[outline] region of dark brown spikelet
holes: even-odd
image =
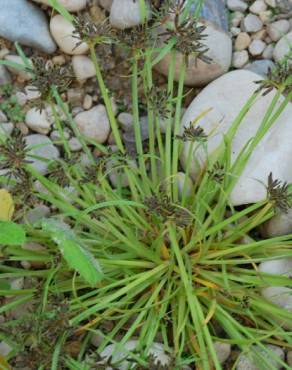
[[[165,89],[162,89],[155,86],[154,86],[146,93],[146,97],[149,103],[150,107],[151,110],[156,114],[162,118],[167,118],[171,112],[170,111],[168,107],[168,104],[170,100],[170,94],[167,93]]]
[[[225,175],[225,170],[223,165],[222,165],[218,162],[216,162],[211,170],[208,171],[208,175],[209,175],[211,179],[217,183],[221,184],[223,182]]]
[[[194,127],[191,123],[190,127],[186,127],[185,125],[182,135],[177,135],[176,138],[185,142],[188,141],[195,141],[200,142],[202,143],[207,141],[208,137],[204,130],[199,126]]]
[[[128,51],[137,52],[145,51],[148,47],[153,47],[154,42],[154,38],[153,33],[151,28],[144,25],[133,27],[129,29],[121,30],[117,30],[115,35],[115,39],[118,44],[128,50]]]
[[[274,205],[274,207],[286,213],[288,212],[288,211],[292,206],[292,195],[289,191],[288,185],[286,181],[284,183],[277,179],[273,179],[273,177],[272,172],[271,172],[268,177],[267,196],[268,200]]]

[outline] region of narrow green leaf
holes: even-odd
[[[98,262],[94,257],[82,244],[76,237],[74,233],[67,224],[61,222],[53,219],[49,219],[42,222],[43,230],[49,233],[51,237],[58,246],[64,258],[70,267],[75,270],[78,271],[85,281],[89,283],[91,286],[95,286],[103,277],[102,271],[100,266]]]
[[[23,245],[25,241],[25,232],[22,226],[19,225],[9,221],[1,221],[0,224],[0,244],[8,246],[9,245]]]

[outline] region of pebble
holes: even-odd
[[[255,40],[264,40],[266,36],[267,32],[266,33],[266,29],[263,28],[263,29],[252,34],[252,39]]]
[[[235,41],[235,45],[234,46],[236,51],[241,51],[245,49],[247,49],[251,42],[251,38],[248,33],[244,32],[240,32],[242,33],[239,33]]]
[[[241,29],[238,27],[232,27],[231,26],[230,31],[233,36],[237,36],[241,33]]]
[[[44,218],[50,217],[49,216],[51,212],[49,207],[45,205],[39,204],[40,205],[36,205],[33,209],[30,209],[27,213],[25,217],[26,221],[32,224],[33,224]],[[28,248],[23,248],[26,249]]]
[[[267,32],[272,41],[276,42],[280,40],[280,38],[287,34],[289,32],[290,28],[290,23],[288,20],[282,19],[284,20],[279,20],[268,25],[267,30]]]
[[[41,94],[34,86],[28,85],[24,88],[27,100],[28,101],[34,100],[40,98],[41,96]]]
[[[8,70],[15,75],[19,77],[22,81],[23,82],[28,81],[32,79],[32,75],[23,68],[18,69],[11,66],[7,66]],[[21,67],[25,67],[24,63],[21,57],[17,55],[9,54],[10,55],[6,55],[4,59],[7,61],[9,61],[17,64]],[[32,64],[31,60],[30,63]]]
[[[27,111],[25,118],[25,122],[26,124],[31,130],[41,134],[45,135],[49,133],[51,129],[51,123],[49,120],[45,109],[39,110],[41,109],[36,108],[32,108]]]
[[[288,54],[289,56],[290,54],[289,63],[292,64],[291,52],[292,36],[292,32],[289,33],[281,38],[277,43],[274,50],[273,55],[274,59],[276,62],[280,62],[284,60],[284,58],[288,58]]]
[[[92,108],[93,102],[92,96],[88,94],[86,94],[83,101],[83,108],[86,110],[90,110],[88,109]]]
[[[244,14],[240,12],[234,12],[233,16],[231,20],[231,25],[234,27],[238,27],[243,19],[244,18]]]
[[[229,357],[231,353],[231,345],[228,343],[226,343],[217,341],[214,343],[214,347],[219,360],[220,364],[223,364]]]
[[[272,126],[260,143],[255,149],[231,193],[230,198],[231,204],[236,205],[250,204],[266,199],[266,187],[269,173],[273,172],[273,177],[287,183],[292,183],[292,168],[286,158],[290,158],[292,154],[292,131],[290,127],[292,112],[292,103],[288,103],[285,109],[277,120],[276,124]],[[255,82],[263,78],[257,74],[246,70],[231,71],[211,83],[198,94],[188,108],[182,119],[181,124],[182,129],[210,107],[210,111],[200,119],[200,126],[204,128],[206,134],[212,133],[208,140],[207,152],[211,154],[218,146],[231,124],[237,116],[245,103],[257,89]],[[276,91],[272,90],[268,95],[260,97],[249,110],[234,137],[231,150],[231,163],[235,160],[242,149],[255,133],[261,123],[262,119],[271,103]],[[190,174],[194,179],[200,170],[200,165],[204,165],[206,158],[206,152],[195,145],[197,161],[190,169]],[[180,157],[184,169],[186,159],[188,155],[190,142],[186,142]],[[279,103],[283,101],[284,97],[281,97]]]
[[[58,0],[60,4],[61,5],[69,11],[71,12],[75,12],[83,10],[86,6],[87,2],[87,0]],[[32,0],[34,1],[41,4],[50,5],[50,1],[48,0]]]
[[[110,22],[112,26],[120,29],[124,29],[136,26],[141,24],[140,3],[139,1],[133,2],[133,0],[114,0],[111,7],[110,12]],[[147,20],[151,18],[150,6],[148,0],[145,0],[146,8],[146,14]]]
[[[266,10],[267,10],[267,5],[264,0],[256,0],[249,8],[249,10],[253,13],[258,15],[262,12]]]
[[[26,0],[0,0],[0,6],[1,10],[0,15],[0,36],[10,41],[15,42],[17,41],[21,44],[35,48],[49,54],[54,53],[56,49],[56,46],[49,32],[48,23],[46,16],[40,8]]]
[[[21,277],[13,279],[10,281],[10,286],[12,290],[22,290],[24,287],[24,277]]]
[[[72,64],[73,68],[76,78],[80,81],[85,81],[86,79],[94,77],[96,74],[95,68],[93,63],[89,57],[82,55],[77,55],[72,57]]]
[[[11,77],[9,73],[5,67],[5,66],[0,64],[0,86],[1,86],[11,83]]]
[[[248,6],[244,1],[238,0],[227,0],[227,5],[230,10],[233,11],[245,12]]]
[[[281,364],[278,363],[268,352],[264,351],[261,347],[257,346],[253,346],[254,351],[260,354],[262,357],[257,357],[257,356],[250,351],[250,357],[246,353],[242,353],[239,358],[236,368],[236,370],[257,370],[261,369],[261,363],[265,368],[269,365],[275,370],[282,368]],[[284,361],[285,354],[282,348],[272,345],[267,345],[266,348],[274,353],[280,360]],[[266,362],[261,358],[265,358]],[[263,362],[264,361],[264,365]]]
[[[27,96],[24,92],[18,91],[17,91],[14,96],[16,97],[17,102],[20,106],[24,106],[27,102]]]
[[[249,60],[249,56],[247,51],[245,50],[241,50],[243,51],[237,51],[233,53],[233,57],[232,64],[234,68],[240,69],[245,65],[247,64]]]
[[[4,123],[7,122],[7,117],[3,111],[1,109],[0,112],[0,123]]]
[[[242,21],[242,30],[246,32],[256,32],[262,29],[263,25],[263,23],[260,18],[256,15],[252,14],[248,14]]]
[[[263,23],[265,25],[270,23],[272,19],[273,15],[272,11],[268,10],[265,11],[260,13],[259,16],[260,19]]]
[[[99,5],[101,6],[108,11],[110,11],[113,1],[114,0],[99,0]]]
[[[131,131],[133,128],[133,121],[134,119],[132,114],[124,112],[123,112],[119,114],[117,118],[120,125],[124,131]]]
[[[53,17],[50,22],[50,27],[51,33],[55,41],[61,50],[65,53],[71,55],[77,55],[84,54],[89,50],[88,45],[84,42],[80,43],[80,39],[74,34],[74,26],[62,16],[58,14]]]
[[[110,131],[110,125],[105,107],[102,105],[97,105],[87,111],[77,114],[75,118],[76,123],[81,133],[86,137],[100,144],[104,143],[107,139],[109,135]]]
[[[9,122],[7,123],[0,123],[0,137],[2,133],[3,134],[6,136],[10,136],[12,133],[14,129],[14,127],[13,123]]]
[[[261,56],[265,59],[272,59],[273,57],[274,45],[271,44],[267,45]]]
[[[264,223],[261,229],[261,234],[265,237],[274,237],[284,235],[292,234],[292,210],[290,209],[287,213],[283,212],[279,212],[269,220]]]
[[[254,40],[253,40],[249,46],[249,51],[252,56],[257,56],[261,55],[264,50],[266,46],[265,42],[261,41],[263,40],[256,39]]]
[[[46,136],[39,134],[33,134],[25,137],[26,144],[30,150],[27,156],[27,160],[33,163],[30,164],[41,174],[44,175],[48,173],[49,162],[56,160],[60,157],[59,150],[55,147],[50,139]],[[39,157],[41,158],[35,158],[34,156]],[[39,159],[43,158],[44,160]]]
[[[111,183],[114,188],[116,188],[119,186],[125,187],[129,186],[129,183],[128,178],[126,174],[123,169],[125,165],[123,165],[121,169],[120,163],[117,160],[113,159],[107,161],[106,166],[107,172]],[[128,167],[132,169],[133,170],[137,168],[137,164],[135,160],[133,159],[128,159],[127,162]],[[117,147],[115,146],[110,146],[110,147],[113,152],[117,151]]]
[[[72,137],[68,142],[69,147],[72,152],[77,152],[81,150],[82,149],[82,145],[79,140],[75,137]]]
[[[62,137],[61,133],[57,130],[55,130],[51,132],[50,137],[54,144],[58,145],[62,144]],[[63,130],[63,133],[64,139],[69,140],[70,136],[70,135],[67,131]]]
[[[13,349],[13,347],[12,347],[7,343],[5,341],[1,341],[0,344],[0,355],[4,357],[6,357]]]
[[[257,60],[251,63],[245,67],[248,70],[258,74],[264,77],[268,77],[267,76],[270,68],[271,70],[275,65],[271,60],[267,60],[261,59],[263,60]]]
[[[274,8],[275,8],[277,4],[276,1],[277,0],[265,0],[266,4],[271,7]]]

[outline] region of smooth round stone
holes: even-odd
[[[244,70],[230,72],[214,81],[202,90],[189,106],[181,121],[181,132],[183,132],[184,126],[188,127],[193,120],[204,112],[208,112],[196,124],[204,128],[206,134],[211,136],[208,139],[207,154],[202,147],[194,146],[194,163],[191,169],[191,175],[194,179],[206,162],[206,155],[211,155],[223,141],[225,135],[246,102],[259,87],[254,82],[263,79],[257,74]],[[273,172],[273,177],[282,181],[292,183],[292,168],[287,158],[292,157],[292,132],[291,128],[292,104],[288,103],[286,108],[255,149],[248,161],[231,194],[230,200],[233,205],[240,205],[252,203],[266,199],[266,189],[269,173]],[[277,91],[273,90],[268,95],[259,97],[246,115],[233,140],[231,148],[231,162],[233,163],[245,145],[255,134],[261,123],[262,119],[270,105]],[[185,142],[181,157],[181,161],[184,168],[189,154],[190,142]],[[280,103],[285,98],[280,97]]]
[[[270,44],[269,45],[268,44],[262,54],[263,58],[266,59],[272,59],[273,57],[274,45]]]
[[[214,343],[214,346],[216,353],[218,357],[218,361],[222,364],[228,359],[231,353],[231,345],[228,343],[220,342],[218,341]]]
[[[86,137],[96,142],[101,144],[105,142],[109,136],[110,130],[110,125],[106,110],[103,105],[97,105],[89,110],[80,113],[76,115],[75,119],[77,126],[82,134]]]
[[[7,137],[11,135],[14,129],[14,127],[13,123],[9,122],[7,123],[0,123],[0,138],[2,134]]]
[[[51,129],[51,123],[48,118],[47,115],[45,108],[41,110],[36,108],[32,108],[27,111],[26,115],[25,120],[26,125],[32,130],[38,133],[43,134],[45,135],[49,133]]]
[[[287,20],[283,19],[272,23],[268,25],[267,30],[267,32],[272,41],[277,42],[282,37],[288,33],[290,29],[290,22]]]
[[[119,114],[117,118],[118,118],[118,122],[119,122],[121,127],[122,127],[124,131],[131,131],[133,128],[133,123],[134,119],[132,114],[125,112],[123,112]]]
[[[60,4],[61,5],[69,11],[72,12],[76,12],[81,10],[85,8],[87,3],[87,0],[58,0]],[[48,0],[32,0],[34,1],[41,4],[50,5],[50,1]]]
[[[31,162],[30,165],[34,167],[40,174],[45,175],[48,171],[48,167],[50,162],[58,159],[60,155],[59,150],[55,147],[50,139],[46,136],[39,134],[33,134],[25,137],[25,142],[29,149],[30,149],[26,159]]]
[[[11,83],[11,77],[9,73],[5,67],[5,66],[0,64],[0,86],[1,86]]]
[[[245,68],[248,70],[258,74],[264,77],[267,77],[267,75],[270,69],[272,69],[276,66],[275,65],[271,60],[267,60],[261,59],[263,60],[258,60],[253,62],[247,66]]]
[[[110,11],[110,22],[112,26],[120,29],[124,29],[136,26],[142,23],[141,16],[140,6],[140,2],[138,1],[133,2],[133,0],[113,0],[113,2]],[[151,18],[150,6],[148,0],[145,0],[146,8],[146,14],[147,20]]]
[[[75,75],[78,80],[83,81],[89,78],[95,77],[96,73],[95,68],[93,63],[91,59],[86,56],[82,55],[76,55],[72,57],[72,64]]]
[[[262,225],[261,230],[261,234],[265,237],[274,237],[284,235],[292,234],[292,210],[290,209],[287,213],[281,212],[279,212],[273,217]]]
[[[102,361],[101,363],[111,358],[113,362],[117,362],[123,360],[117,367],[121,370],[125,370],[129,368],[130,363],[127,359],[127,353],[120,348],[117,347],[113,344],[106,347],[100,354]],[[150,348],[148,354],[152,356],[156,365],[167,366],[170,362],[170,358],[165,352],[162,344],[154,342]],[[125,343],[123,347],[128,351],[134,351],[137,346],[139,345],[139,341],[135,340],[130,340]]]
[[[291,53],[292,37],[292,32],[289,32],[289,33],[281,38],[277,43],[274,50],[273,55],[274,58],[276,62],[280,62],[284,60],[286,58],[288,58],[289,53]],[[291,54],[290,55],[289,64],[292,64]]]
[[[256,15],[252,14],[248,14],[243,20],[242,23],[242,27],[243,31],[248,32],[256,32],[262,29],[263,25],[263,23],[260,18]]]
[[[239,33],[235,41],[235,50],[237,51],[241,51],[245,49],[247,49],[251,42],[251,38],[248,33],[244,32],[240,32],[242,33]]]
[[[261,365],[267,367],[265,366],[271,365],[271,369],[277,370],[282,368],[282,365],[273,358],[268,352],[263,350],[260,346],[253,346],[253,349],[263,357],[257,357],[253,352],[252,354],[251,350],[249,354],[243,353],[241,354],[237,363],[236,370],[261,370]],[[279,358],[279,360],[284,361],[285,354],[282,348],[272,345],[267,345],[266,348],[271,351],[272,351],[275,356]],[[264,357],[265,361],[261,358]],[[264,361],[264,365],[263,362]]]
[[[113,1],[114,0],[99,0],[99,5],[108,11],[110,11]]]
[[[84,54],[89,50],[88,45],[84,42],[80,42],[80,40],[74,32],[74,26],[68,21],[60,15],[55,15],[50,22],[50,27],[51,33],[55,41],[61,50],[65,53],[71,55],[77,55]]]
[[[222,30],[220,30],[210,23],[205,23],[207,28],[203,33],[209,36],[204,41],[204,45],[209,49],[205,55],[211,59],[211,63],[209,64],[192,56],[189,57],[188,65],[186,69],[184,84],[190,86],[203,86],[225,73],[230,67],[232,55],[232,42],[230,36]],[[170,63],[171,57],[168,53],[158,64],[155,65],[155,69],[167,77]],[[178,51],[176,58],[174,77],[175,81],[178,81],[182,65],[183,57]]]
[[[260,272],[266,273],[274,275],[283,275],[288,277],[292,277],[292,258],[287,258],[285,259],[281,259],[270,261],[266,261],[261,263],[258,268]]]
[[[244,1],[240,0],[227,0],[227,5],[230,10],[233,11],[245,12],[248,6]]]
[[[9,66],[7,66],[8,70],[12,73],[17,76],[24,81],[27,81],[32,79],[32,75],[24,69],[19,69]],[[14,55],[10,54],[5,56],[5,60],[8,61],[15,63],[21,66],[25,67],[24,63],[21,57],[17,55]],[[30,62],[32,66],[32,62],[30,60]]]
[[[250,54],[254,56],[258,56],[261,55],[264,50],[266,46],[265,42],[261,41],[263,40],[256,39],[254,40],[253,40],[249,46],[249,50]]]
[[[12,42],[18,42],[24,45],[33,47],[49,54],[55,52],[56,46],[50,34],[48,27],[48,22],[44,12],[35,5],[26,0],[0,0],[0,36]]]
[[[82,149],[82,145],[79,140],[75,137],[72,137],[68,142],[69,148],[70,148],[72,152],[77,152],[81,150]]]
[[[241,50],[243,51],[237,51],[233,53],[232,66],[235,68],[240,69],[247,64],[249,60],[249,56],[247,51],[245,50]]]
[[[256,0],[249,8],[249,10],[253,13],[258,15],[259,14],[267,9],[267,5],[264,0]]]

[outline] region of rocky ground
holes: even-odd
[[[210,64],[190,58],[185,79],[187,96],[185,104],[186,111],[182,120],[185,124],[211,100],[214,104],[211,115],[214,125],[224,119],[226,124],[234,119],[237,111],[244,103],[252,91],[252,82],[258,78],[266,78],[270,69],[286,58],[291,58],[292,32],[292,0],[226,0],[206,1],[201,20],[206,24],[208,55],[212,60]],[[100,144],[115,145],[105,107],[102,102],[99,88],[96,82],[94,65],[90,58],[88,45],[76,37],[73,25],[50,8],[48,0],[0,0],[0,60],[23,64],[14,43],[18,41],[29,61],[35,65],[39,56],[52,65],[61,66],[71,71],[73,83],[61,97],[69,106],[78,128],[82,134]],[[9,137],[17,128],[23,135],[33,154],[52,161],[65,155],[54,114],[49,106],[39,111],[39,93],[31,85],[31,76],[28,72],[0,64],[0,130]],[[266,181],[267,163],[282,181],[292,182],[292,174],[290,162],[291,154],[292,131],[287,124],[292,116],[291,104],[280,120],[277,130],[272,133],[254,155],[252,164],[245,170],[245,176],[232,194],[234,206],[261,200],[263,187],[250,178]],[[103,46],[96,50],[102,65],[107,86],[112,95],[112,105],[126,144],[131,147],[134,141],[129,72],[129,61],[125,51],[109,46]],[[121,29],[132,27],[140,23],[140,15],[137,0],[59,0],[69,12],[87,14],[98,23],[108,16],[113,27]],[[266,224],[262,231],[262,236],[273,236],[292,233],[292,211],[278,215]],[[70,149],[86,162],[86,157],[81,144],[68,123],[64,132]],[[157,86],[166,87],[169,60],[166,56],[156,67],[155,79]],[[42,204],[36,204],[25,216],[31,221],[48,216],[52,210]],[[263,271],[276,273],[284,271],[292,277],[292,261],[288,260],[284,267],[280,263],[261,265]],[[248,122],[257,122],[271,97],[267,96],[250,114]],[[223,363],[233,356],[230,346],[218,343],[218,352]],[[271,345],[273,351],[292,367],[292,353]],[[148,139],[147,112],[141,107],[142,115],[140,121],[143,139]],[[255,366],[243,355],[237,366],[237,370],[257,370]],[[49,163],[34,159],[33,166],[44,175],[49,173]],[[239,133],[236,155],[240,150],[242,142],[251,134],[243,130]],[[6,343],[0,342],[0,354],[4,356],[10,350]],[[181,61],[178,55],[175,68],[175,78],[178,79]],[[23,280],[12,282],[21,290],[25,284]],[[291,295],[285,303],[287,309],[292,310]],[[274,293],[267,290],[264,294],[271,298]],[[101,153],[95,148],[93,155],[99,157]],[[141,89],[141,102],[144,96]]]

